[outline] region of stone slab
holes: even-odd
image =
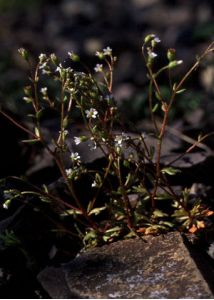
[[[146,242],[140,239],[133,239],[115,242],[115,243],[98,248],[93,249],[81,254],[68,264],[64,265],[61,269],[64,274],[64,286],[70,291],[70,295],[76,295],[76,298],[133,298],[155,298],[159,299],[164,298],[200,298],[213,299],[214,297],[208,285],[202,276],[196,265],[185,246],[182,238],[178,232],[157,236],[149,236],[145,237]],[[59,296],[66,298],[66,292],[54,295],[52,290],[51,296],[56,299]],[[58,282],[53,279],[51,284],[56,286]],[[49,285],[48,292],[51,290],[51,285]],[[60,283],[60,289],[62,289],[62,284]],[[49,278],[49,284],[52,279]],[[40,280],[43,286],[45,284]]]
[[[77,298],[76,295],[72,294],[69,289],[66,283],[65,279],[65,275],[62,269],[63,268],[61,268],[48,267],[41,272],[40,272],[37,278],[41,283],[43,287],[48,293],[51,298],[56,299],[68,299]]]

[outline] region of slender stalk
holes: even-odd
[[[149,93],[148,97],[149,95],[149,108],[151,119],[155,129],[156,133],[158,133],[158,129],[157,125],[153,111],[152,102],[152,88],[153,84],[152,86],[152,81],[150,81],[149,86],[149,90],[148,95]]]
[[[38,139],[39,141],[39,137],[28,129],[20,124],[21,123],[16,122],[13,118],[6,113],[4,111],[0,110],[0,113],[12,123],[17,127],[21,129],[22,130],[27,133],[35,139]]]
[[[105,62],[107,63],[109,70],[109,75],[108,88],[110,93],[112,92],[113,80],[113,67],[114,61],[112,56],[110,57],[111,61],[110,63],[107,58],[106,60],[105,58]]]
[[[129,228],[133,230],[134,227],[132,221],[131,215],[132,209],[130,205],[129,199],[127,195],[125,186],[122,179],[120,165],[120,158],[119,155],[116,159],[117,163],[117,167],[115,169],[119,182],[119,184],[123,200],[125,207],[126,214],[127,218],[127,224]]]
[[[93,208],[96,200],[103,186],[108,175],[110,171],[111,166],[113,161],[112,158],[110,158],[108,164],[108,165],[105,172],[102,183],[97,190],[97,191],[91,202],[91,208]]]
[[[63,125],[64,121],[64,82],[62,82],[61,92],[60,101],[61,106],[60,121],[60,136],[59,145],[62,147],[64,147],[64,123]]]

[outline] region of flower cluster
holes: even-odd
[[[100,59],[104,59],[105,56],[111,56],[112,54],[112,50],[109,46],[105,48],[101,51],[96,51],[95,55]]]
[[[123,142],[128,140],[129,138],[123,131],[121,135],[116,135],[115,138],[115,146],[118,147],[122,147]]]

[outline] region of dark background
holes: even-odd
[[[110,0],[106,1],[96,0],[30,0],[26,1],[22,0],[10,1],[0,0],[0,74],[1,78],[0,83],[1,95],[7,102],[8,106],[15,110],[13,103],[20,95],[21,80],[27,79],[26,67],[20,59],[16,50],[23,46],[30,51],[34,57],[42,53],[50,53],[54,52],[63,59],[69,51],[77,52],[86,63],[90,64],[95,51],[107,46],[111,47],[119,59],[115,77],[115,92],[118,92],[118,83],[123,84],[120,88],[120,97],[130,98],[136,87],[140,88],[145,80],[145,76],[141,54],[141,47],[144,36],[149,33],[155,33],[161,38],[163,47],[177,48],[177,56],[185,61],[184,70],[194,61],[196,54],[200,53],[214,37],[214,1],[180,0],[175,1],[157,0]]]

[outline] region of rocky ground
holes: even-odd
[[[177,48],[177,57],[185,62],[179,69],[178,75],[184,73],[193,62],[197,54],[201,53],[214,38],[214,1],[184,0],[110,0],[106,1],[96,0],[92,1],[88,0],[50,0],[31,4],[0,7],[0,39],[1,43],[0,52],[0,88],[1,104],[17,118],[23,120],[25,112],[22,105],[22,86],[26,83],[28,71],[17,53],[17,48],[24,47],[31,51],[33,57],[42,53],[50,53],[54,52],[63,60],[69,51],[77,52],[85,63],[93,69],[95,62],[94,52],[109,45],[118,57],[117,65],[114,78],[114,94],[124,118],[135,122],[140,130],[149,126],[149,121],[145,121],[146,81],[145,68],[141,53],[142,40],[147,33],[156,33],[161,40],[159,64],[167,48]],[[65,238],[56,239],[50,232],[51,225],[44,216],[39,216],[41,222],[37,225],[38,213],[26,206],[15,205],[10,211],[0,208],[0,231],[12,230],[25,241],[24,252],[18,241],[18,247],[8,249],[2,252],[0,263],[0,276],[1,294],[6,298],[31,298],[48,297],[35,279],[35,275],[48,264],[57,264],[63,261],[67,261],[75,256],[80,248],[73,248],[72,240]],[[192,79],[188,83],[189,92],[180,100],[173,112],[174,118],[168,131],[180,137],[190,135],[195,138],[199,132],[208,132],[213,131],[214,123],[213,115],[214,111],[214,66],[212,56],[193,75]],[[0,152],[0,178],[10,175],[20,175],[28,171],[37,183],[42,178],[47,178],[51,181],[50,174],[53,170],[44,157],[45,164],[39,168],[29,170],[29,160],[38,162],[31,151],[18,142],[26,136],[17,129],[0,115],[0,124],[2,141]],[[179,166],[183,168],[184,172],[174,184],[179,185],[188,184],[188,186],[202,184],[201,193],[205,193],[212,204],[214,187],[213,182],[213,170],[214,162],[213,157],[214,141],[212,137],[206,141],[210,151],[203,159],[199,153],[191,157],[191,165],[187,161],[180,162]],[[181,138],[182,144],[178,144],[181,149],[185,141]],[[31,219],[31,228],[27,227]],[[179,147],[176,143],[172,147]],[[33,238],[29,239],[29,233]],[[207,240],[211,240],[210,235]]]

